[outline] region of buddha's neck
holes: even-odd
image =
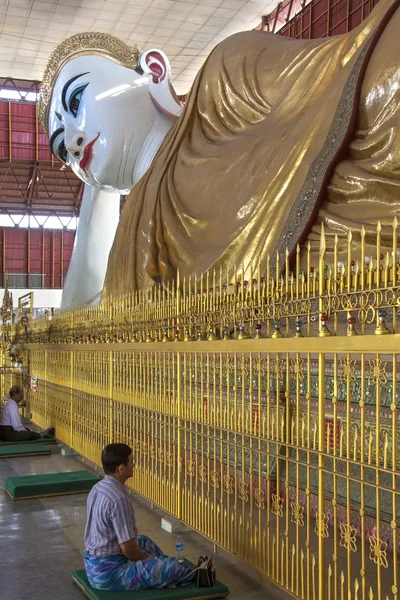
[[[132,183],[134,186],[148,170],[158,150],[170,129],[174,125],[174,121],[157,111],[157,116],[155,121],[146,138],[135,163],[132,175]]]

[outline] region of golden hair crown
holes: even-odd
[[[130,46],[118,38],[106,33],[96,32],[82,32],[69,37],[57,46],[51,55],[44,72],[40,91],[38,107],[39,119],[44,129],[48,134],[48,120],[50,103],[54,85],[57,78],[61,70],[68,61],[78,56],[89,55],[97,55],[107,57],[121,65],[132,69],[136,69],[139,62],[140,53],[137,46]]]

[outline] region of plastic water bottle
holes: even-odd
[[[184,562],[184,547],[183,540],[181,535],[177,535],[176,542],[176,558],[180,563]]]

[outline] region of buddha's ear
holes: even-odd
[[[157,84],[162,83],[165,79],[169,80],[171,73],[170,65],[167,56],[161,50],[155,49],[151,49],[144,52],[143,53],[140,58],[140,66],[144,72],[151,76],[153,83]]]
[[[167,57],[161,50],[155,49],[151,49],[142,53],[140,60],[140,66],[144,73],[149,75],[150,80],[148,86],[149,93],[154,104],[162,113],[174,119],[178,119],[182,111],[182,107],[174,93],[172,91],[172,87],[170,82],[171,72],[170,65]]]

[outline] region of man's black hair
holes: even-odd
[[[15,396],[21,392],[21,388],[17,385],[15,385],[11,387],[9,391],[9,396],[10,398],[14,398]]]
[[[104,472],[109,475],[113,475],[118,467],[118,466],[122,464],[127,465],[129,456],[132,454],[132,448],[126,444],[122,443],[113,443],[107,445],[103,450],[101,458]]]

